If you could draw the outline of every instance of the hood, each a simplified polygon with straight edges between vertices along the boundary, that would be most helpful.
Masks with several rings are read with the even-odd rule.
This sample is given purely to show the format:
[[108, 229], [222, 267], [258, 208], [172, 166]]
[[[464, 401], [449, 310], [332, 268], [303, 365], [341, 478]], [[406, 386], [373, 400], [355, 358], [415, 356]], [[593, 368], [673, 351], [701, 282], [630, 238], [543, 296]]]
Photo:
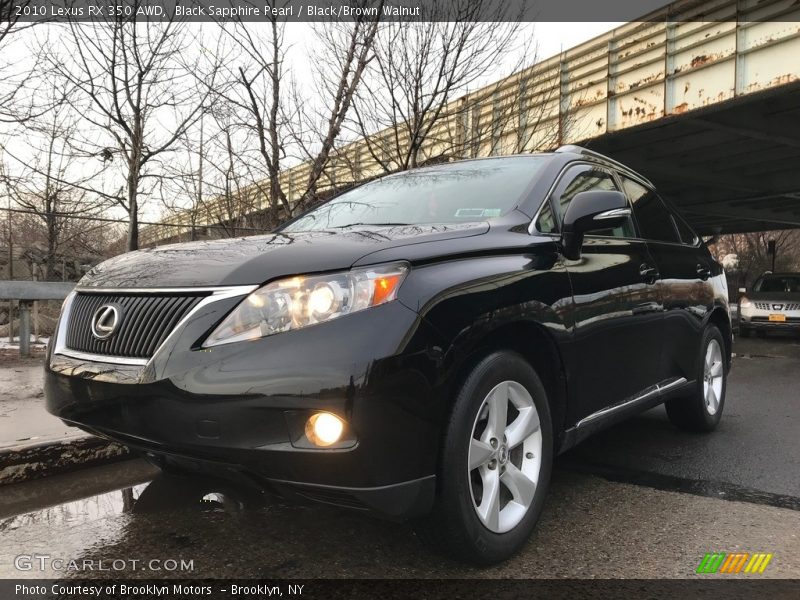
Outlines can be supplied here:
[[260, 284], [275, 278], [299, 274], [347, 269], [360, 259], [377, 251], [422, 243], [450, 240], [485, 234], [489, 229], [488, 223], [480, 223], [394, 226], [362, 226], [333, 231], [281, 232], [259, 236], [175, 244], [131, 252], [108, 260], [96, 266], [81, 279], [78, 286], [101, 288], [160, 288], [243, 285]]

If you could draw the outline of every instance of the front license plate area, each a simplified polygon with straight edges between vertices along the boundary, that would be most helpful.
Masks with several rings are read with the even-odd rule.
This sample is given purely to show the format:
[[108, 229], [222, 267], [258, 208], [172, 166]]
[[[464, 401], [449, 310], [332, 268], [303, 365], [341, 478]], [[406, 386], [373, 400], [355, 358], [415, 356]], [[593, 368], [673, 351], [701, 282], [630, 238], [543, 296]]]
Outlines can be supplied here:
[[783, 314], [770, 314], [769, 317], [769, 321], [772, 322], [785, 322], [787, 317]]

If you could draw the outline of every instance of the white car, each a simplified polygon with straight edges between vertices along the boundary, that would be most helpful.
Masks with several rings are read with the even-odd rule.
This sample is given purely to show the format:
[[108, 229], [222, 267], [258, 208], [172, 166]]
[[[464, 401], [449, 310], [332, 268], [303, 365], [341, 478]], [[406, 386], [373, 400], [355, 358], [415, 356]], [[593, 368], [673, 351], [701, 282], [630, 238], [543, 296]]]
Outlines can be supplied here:
[[800, 273], [768, 273], [764, 274], [756, 281], [751, 290], [739, 289], [744, 295], [740, 300], [740, 333], [742, 337], [748, 337], [753, 330], [760, 336], [769, 331], [791, 331], [800, 336]]

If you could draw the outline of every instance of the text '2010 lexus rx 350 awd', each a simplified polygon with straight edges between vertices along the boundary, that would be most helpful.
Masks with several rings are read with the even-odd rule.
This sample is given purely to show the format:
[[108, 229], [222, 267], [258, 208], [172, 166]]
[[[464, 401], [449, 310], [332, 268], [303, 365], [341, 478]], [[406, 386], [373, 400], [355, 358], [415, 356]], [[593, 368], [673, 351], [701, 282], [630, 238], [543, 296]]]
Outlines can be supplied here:
[[137, 448], [162, 468], [241, 475], [282, 493], [414, 521], [423, 536], [463, 560], [485, 565], [508, 558], [526, 541], [542, 511], [554, 456], [602, 428], [663, 402], [674, 425], [696, 431], [711, 431], [721, 419], [732, 350], [726, 280], [721, 268], [686, 221], [640, 175], [603, 156], [572, 146], [547, 153], [452, 162], [387, 176], [348, 191], [293, 220], [271, 235], [170, 245], [126, 254], [102, 263], [87, 274], [66, 301], [45, 363], [48, 410], [68, 423]]

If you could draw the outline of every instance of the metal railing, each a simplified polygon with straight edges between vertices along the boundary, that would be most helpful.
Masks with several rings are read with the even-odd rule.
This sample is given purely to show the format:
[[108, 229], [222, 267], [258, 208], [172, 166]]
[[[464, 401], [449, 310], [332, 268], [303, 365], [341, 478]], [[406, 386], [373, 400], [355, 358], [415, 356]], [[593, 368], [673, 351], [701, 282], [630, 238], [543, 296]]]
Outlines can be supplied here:
[[[0, 281], [0, 300], [19, 301], [19, 337], [20, 341], [19, 352], [21, 357], [30, 357], [31, 318], [31, 309], [34, 301], [45, 300], [65, 300], [76, 284], [69, 282], [8, 281]], [[9, 324], [12, 320], [12, 316], [9, 312]]]

